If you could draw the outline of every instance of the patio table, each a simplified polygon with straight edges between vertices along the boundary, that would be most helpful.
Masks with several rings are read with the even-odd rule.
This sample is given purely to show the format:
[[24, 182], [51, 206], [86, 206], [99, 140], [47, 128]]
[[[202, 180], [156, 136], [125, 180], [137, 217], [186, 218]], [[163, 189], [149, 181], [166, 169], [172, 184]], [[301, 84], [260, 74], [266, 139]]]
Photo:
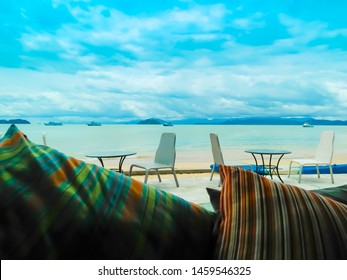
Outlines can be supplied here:
[[86, 157], [95, 158], [97, 158], [100, 162], [103, 167], [104, 167], [103, 158], [119, 158], [119, 163], [117, 171], [123, 173], [122, 166], [124, 161], [127, 156], [135, 155], [137, 153], [133, 151], [102, 151], [100, 152], [93, 152], [86, 155]]
[[[282, 158], [285, 154], [289, 154], [292, 152], [287, 150], [267, 149], [249, 149], [244, 152], [252, 154], [256, 164], [256, 168], [255, 172], [262, 175], [270, 175], [271, 179], [273, 179], [273, 174], [277, 175], [277, 176], [283, 184], [283, 181], [279, 173], [279, 164]], [[276, 164], [272, 164], [272, 160], [273, 156], [278, 156], [277, 162]], [[269, 156], [269, 160], [268, 163], [265, 163], [264, 155], [265, 156]], [[261, 160], [261, 164], [258, 164], [257, 158], [256, 155], [260, 156]]]

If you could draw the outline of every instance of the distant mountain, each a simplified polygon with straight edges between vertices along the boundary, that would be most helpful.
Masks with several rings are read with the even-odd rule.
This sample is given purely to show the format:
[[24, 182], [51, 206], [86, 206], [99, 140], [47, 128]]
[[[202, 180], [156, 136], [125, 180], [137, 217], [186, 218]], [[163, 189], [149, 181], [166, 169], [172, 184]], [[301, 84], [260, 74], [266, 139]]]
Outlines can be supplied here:
[[[173, 121], [176, 124], [183, 124], [206, 125], [302, 125], [307, 122], [313, 125], [347, 125], [347, 121], [337, 120], [329, 120], [309, 118], [295, 118], [273, 117], [250, 117], [248, 118], [227, 118], [229, 119], [221, 118], [214, 118], [210, 119], [202, 118], [194, 118], [178, 120]], [[137, 122], [140, 124], [161, 124], [165, 122], [165, 121], [158, 119], [153, 118]]]
[[230, 119], [226, 120], [223, 124], [227, 124], [250, 125], [302, 125], [306, 122], [310, 123], [312, 125], [347, 125], [347, 121], [333, 120], [323, 120], [311, 118], [241, 118], [239, 119]]
[[[133, 120], [124, 122], [120, 121], [114, 123], [110, 122], [110, 124], [127, 124], [158, 125], [162, 125], [166, 123], [171, 123], [175, 125], [183, 124], [186, 125], [298, 125], [302, 125], [306, 122], [314, 126], [317, 125], [339, 125], [343, 126], [347, 125], [347, 120], [328, 120], [311, 118], [305, 117], [307, 118], [273, 117], [249, 117], [245, 118], [192, 118], [176, 120], [171, 119], [169, 120], [164, 120], [157, 118], [150, 118], [143, 120], [133, 119]], [[0, 124], [30, 124], [30, 122], [24, 119], [13, 119], [9, 120], [0, 120]]]
[[30, 124], [30, 122], [26, 120], [22, 119], [12, 119], [10, 120], [0, 120], [0, 124]]
[[301, 125], [305, 122], [311, 122], [312, 120], [313, 119], [309, 119], [305, 118], [306, 119], [298, 118], [277, 118], [271, 117], [273, 118], [258, 117], [260, 118], [239, 118], [229, 119], [223, 122], [223, 124], [250, 125]]
[[153, 124], [157, 125], [158, 123], [158, 125], [164, 123], [164, 121], [159, 119], [153, 118], [149, 118], [151, 119], [142, 120], [137, 123], [140, 124], [149, 124], [153, 125]]
[[214, 118], [214, 119], [196, 118], [188, 118], [190, 119], [175, 120], [175, 124], [196, 124], [194, 125], [201, 124], [208, 125], [208, 124], [212, 125], [213, 124], [221, 124], [226, 119], [220, 119]]

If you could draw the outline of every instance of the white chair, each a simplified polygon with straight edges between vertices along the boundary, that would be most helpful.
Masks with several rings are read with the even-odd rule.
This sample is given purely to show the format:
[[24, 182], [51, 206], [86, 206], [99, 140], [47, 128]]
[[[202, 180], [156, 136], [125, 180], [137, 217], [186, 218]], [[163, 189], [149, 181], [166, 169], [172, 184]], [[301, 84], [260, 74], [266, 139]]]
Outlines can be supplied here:
[[212, 166], [212, 170], [210, 180], [211, 181], [213, 177], [215, 170], [220, 164], [225, 165], [241, 167], [246, 167], [244, 166], [250, 167], [250, 170], [252, 170], [252, 166], [248, 163], [244, 162], [235, 162], [237, 161], [224, 163], [223, 155], [221, 149], [219, 140], [218, 135], [214, 133], [210, 133], [210, 139], [212, 151], [213, 158], [214, 162]]
[[176, 174], [174, 164], [175, 166], [176, 152], [175, 146], [176, 142], [176, 135], [173, 133], [163, 133], [161, 136], [159, 145], [156, 151], [155, 157], [153, 163], [140, 165], [136, 164], [131, 164], [129, 172], [129, 176], [131, 176], [133, 167], [142, 168], [140, 169], [145, 169], [145, 176], [144, 183], [147, 183], [148, 175], [151, 170], [155, 170], [158, 176], [159, 182], [161, 182], [161, 178], [158, 170], [166, 169], [170, 169], [174, 177], [177, 188], [179, 185]]
[[319, 166], [329, 166], [331, 178], [332, 183], [334, 183], [334, 179], [333, 175], [332, 164], [331, 166], [333, 155], [334, 147], [334, 143], [335, 133], [332, 131], [323, 131], [321, 134], [320, 142], [317, 148], [316, 153], [314, 158], [310, 159], [292, 159], [289, 166], [288, 177], [289, 179], [291, 172], [291, 167], [293, 162], [299, 164], [299, 177], [298, 182], [301, 183], [301, 178], [303, 166], [316, 166], [317, 174], [319, 179], [320, 177]]

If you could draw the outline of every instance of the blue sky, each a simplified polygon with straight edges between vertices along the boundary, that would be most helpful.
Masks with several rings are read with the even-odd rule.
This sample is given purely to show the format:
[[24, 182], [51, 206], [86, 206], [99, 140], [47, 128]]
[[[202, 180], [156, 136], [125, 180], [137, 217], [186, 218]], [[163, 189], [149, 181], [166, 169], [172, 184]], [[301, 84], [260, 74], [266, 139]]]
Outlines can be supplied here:
[[347, 119], [347, 23], [346, 18], [347, 2], [343, 0], [332, 0], [232, 1], [184, 0], [180, 1], [70, 0], [0, 0], [0, 119], [23, 118], [33, 121], [43, 121], [56, 120], [77, 122], [85, 120], [122, 121], [155, 117], [170, 120], [186, 118], [206, 118], [264, 116], [308, 116], [331, 119]]

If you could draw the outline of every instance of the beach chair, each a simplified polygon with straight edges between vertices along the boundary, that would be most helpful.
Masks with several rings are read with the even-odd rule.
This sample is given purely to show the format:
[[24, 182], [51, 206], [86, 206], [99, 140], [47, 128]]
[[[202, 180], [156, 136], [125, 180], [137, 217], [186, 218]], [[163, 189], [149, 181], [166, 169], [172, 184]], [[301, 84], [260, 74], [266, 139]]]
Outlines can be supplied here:
[[289, 179], [291, 172], [291, 167], [293, 162], [299, 164], [299, 177], [298, 182], [301, 183], [301, 178], [303, 166], [316, 166], [317, 174], [319, 179], [320, 176], [319, 166], [329, 166], [331, 178], [332, 183], [334, 183], [334, 179], [333, 175], [332, 164], [331, 166], [333, 156], [334, 144], [335, 133], [332, 131], [323, 131], [321, 134], [320, 141], [316, 151], [315, 157], [311, 159], [292, 159], [289, 166], [288, 177]]
[[129, 176], [131, 176], [133, 168], [136, 167], [141, 169], [145, 169], [145, 176], [144, 183], [147, 183], [149, 172], [152, 170], [156, 171], [160, 183], [161, 179], [159, 172], [159, 170], [167, 169], [171, 170], [175, 180], [176, 186], [179, 187], [179, 185], [176, 174], [174, 164], [175, 166], [176, 152], [175, 146], [176, 144], [176, 134], [172, 133], [163, 133], [161, 136], [159, 145], [156, 151], [154, 162], [149, 164], [141, 164], [143, 165], [135, 164], [131, 164], [129, 172]]
[[252, 166], [248, 163], [244, 162], [236, 162], [238, 161], [224, 163], [223, 155], [221, 149], [219, 140], [218, 135], [214, 133], [210, 133], [210, 139], [212, 151], [213, 158], [214, 162], [211, 168], [211, 172], [210, 181], [211, 181], [215, 172], [220, 164], [225, 165], [241, 167], [249, 167], [251, 171], [252, 170]]

